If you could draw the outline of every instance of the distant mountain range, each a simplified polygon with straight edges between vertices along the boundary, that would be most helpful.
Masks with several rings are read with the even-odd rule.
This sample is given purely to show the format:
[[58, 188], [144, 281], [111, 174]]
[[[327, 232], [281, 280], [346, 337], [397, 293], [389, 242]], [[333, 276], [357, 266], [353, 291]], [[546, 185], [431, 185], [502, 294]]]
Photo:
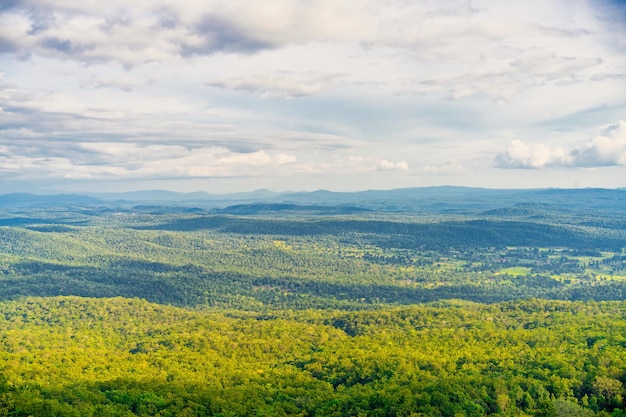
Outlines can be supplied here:
[[309, 192], [289, 192], [279, 193], [267, 190], [259, 190], [245, 193], [211, 194], [203, 192], [183, 193], [161, 190], [154, 190], [118, 193], [100, 193], [41, 195], [18, 193], [0, 195], [0, 207], [82, 207], [137, 208], [144, 211], [179, 208], [179, 211], [203, 211], [225, 214], [257, 214], [265, 212], [296, 211], [309, 211], [328, 214], [348, 214], [352, 212], [367, 210], [399, 212], [419, 212], [445, 214], [498, 214], [504, 211], [514, 215], [532, 215], [533, 211], [557, 210], [562, 211], [580, 210], [626, 212], [626, 189], [602, 189], [596, 188], [574, 189], [493, 189], [447, 186], [407, 188], [387, 190], [369, 190], [357, 192], [336, 192], [324, 190]]

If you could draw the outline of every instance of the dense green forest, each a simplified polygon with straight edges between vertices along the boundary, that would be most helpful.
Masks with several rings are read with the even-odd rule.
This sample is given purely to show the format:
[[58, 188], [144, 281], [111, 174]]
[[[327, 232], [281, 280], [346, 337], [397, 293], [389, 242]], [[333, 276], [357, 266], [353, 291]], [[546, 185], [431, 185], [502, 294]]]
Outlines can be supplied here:
[[200, 213], [188, 214], [125, 212], [91, 216], [80, 224], [31, 222], [27, 225], [0, 227], [0, 276], [4, 285], [0, 289], [0, 297], [74, 295], [93, 297], [113, 296], [140, 297], [154, 302], [192, 307], [215, 306], [253, 310], [268, 308], [325, 308], [358, 309], [383, 304], [410, 304], [454, 298], [480, 302], [494, 302], [533, 297], [568, 300], [620, 300], [626, 298], [626, 255], [621, 248], [626, 230], [532, 221], [469, 219], [464, 220], [406, 214], [355, 216], [299, 216], [289, 217], [230, 216]]
[[0, 304], [2, 320], [0, 401], [6, 416], [78, 416], [232, 416], [236, 415], [383, 416], [478, 416], [489, 415], [590, 416], [596, 413], [622, 417], [626, 361], [626, 304], [622, 302], [566, 302], [531, 300], [489, 305], [457, 302], [357, 312], [325, 311], [280, 311], [257, 314], [238, 311], [194, 312], [133, 299], [95, 299], [56, 297], [24, 299]]
[[287, 195], [284, 201], [126, 201], [106, 201], [82, 196], [0, 196], [0, 416], [245, 416], [249, 415], [354, 416], [622, 416], [626, 415], [626, 203], [626, 190], [577, 190], [497, 191], [442, 188], [424, 191], [405, 190], [348, 194], [316, 193]]

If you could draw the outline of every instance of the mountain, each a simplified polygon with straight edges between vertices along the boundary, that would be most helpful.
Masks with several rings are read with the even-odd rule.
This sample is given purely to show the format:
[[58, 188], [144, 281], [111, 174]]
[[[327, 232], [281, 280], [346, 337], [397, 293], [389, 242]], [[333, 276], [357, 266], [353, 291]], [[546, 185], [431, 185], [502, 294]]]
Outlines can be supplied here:
[[334, 206], [312, 205], [286, 204], [284, 203], [258, 203], [254, 204], [242, 204], [230, 206], [220, 209], [214, 209], [210, 212], [220, 214], [245, 215], [254, 215], [268, 213], [293, 213], [302, 212], [314, 214], [320, 214], [333, 215], [361, 213], [369, 211], [368, 209], [351, 206], [341, 205]]
[[[386, 190], [368, 190], [356, 192], [335, 192], [327, 190], [320, 190], [309, 192], [288, 192], [278, 193], [263, 189], [251, 192], [224, 194], [211, 194], [204, 192], [181, 193], [163, 190], [151, 190], [117, 193], [104, 193], [41, 195], [17, 193], [0, 196], [0, 206], [37, 206], [42, 207], [59, 206], [76, 207], [96, 205], [129, 209], [138, 205], [161, 207], [165, 210], [176, 208], [179, 212], [191, 208], [231, 214], [257, 214], [264, 211], [320, 211], [324, 207], [339, 207], [337, 214], [349, 214], [350, 210], [370, 210], [390, 212], [416, 212], [436, 214], [477, 215], [497, 215], [499, 210], [506, 209], [516, 216], [533, 214], [528, 211], [554, 210], [568, 212], [579, 210], [618, 213], [626, 212], [626, 189], [493, 189], [447, 186], [406, 188]], [[534, 204], [533, 208], [514, 205]], [[333, 210], [323, 209], [328, 212]]]

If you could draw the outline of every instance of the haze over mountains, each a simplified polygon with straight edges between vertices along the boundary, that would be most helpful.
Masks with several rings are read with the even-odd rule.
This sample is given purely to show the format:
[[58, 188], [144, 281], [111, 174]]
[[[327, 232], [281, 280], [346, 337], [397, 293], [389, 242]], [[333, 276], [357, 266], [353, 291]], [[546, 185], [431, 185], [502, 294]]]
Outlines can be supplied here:
[[[406, 188], [387, 190], [371, 190], [356, 192], [336, 192], [324, 190], [309, 192], [287, 192], [277, 193], [266, 189], [246, 193], [212, 194], [204, 192], [182, 193], [160, 190], [113, 193], [58, 194], [42, 195], [19, 193], [0, 195], [0, 207], [52, 207], [57, 206], [116, 207], [155, 206], [172, 208], [177, 206], [230, 214], [252, 214], [269, 211], [319, 211], [331, 214], [347, 213], [351, 210], [369, 210], [403, 212], [458, 213], [466, 214], [487, 212], [491, 210], [502, 210], [511, 206], [510, 214], [527, 214], [531, 211], [552, 209], [569, 211], [579, 209], [622, 212], [626, 211], [626, 189], [604, 189], [596, 188], [574, 189], [494, 189], [444, 186], [440, 187]], [[341, 206], [343, 211], [329, 210], [330, 206]]]

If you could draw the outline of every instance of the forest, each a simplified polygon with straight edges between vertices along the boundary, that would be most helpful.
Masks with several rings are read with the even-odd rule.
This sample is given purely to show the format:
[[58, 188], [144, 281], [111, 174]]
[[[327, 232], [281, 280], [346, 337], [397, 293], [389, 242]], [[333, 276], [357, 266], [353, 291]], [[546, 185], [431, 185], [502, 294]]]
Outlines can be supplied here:
[[567, 190], [504, 191], [445, 188], [347, 194], [307, 193], [252, 201], [245, 196], [212, 199], [136, 201], [77, 196], [0, 195], [0, 416], [493, 416], [626, 416], [626, 199], [620, 190]]

